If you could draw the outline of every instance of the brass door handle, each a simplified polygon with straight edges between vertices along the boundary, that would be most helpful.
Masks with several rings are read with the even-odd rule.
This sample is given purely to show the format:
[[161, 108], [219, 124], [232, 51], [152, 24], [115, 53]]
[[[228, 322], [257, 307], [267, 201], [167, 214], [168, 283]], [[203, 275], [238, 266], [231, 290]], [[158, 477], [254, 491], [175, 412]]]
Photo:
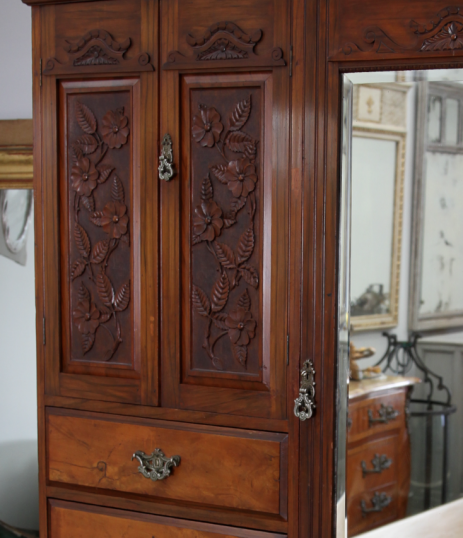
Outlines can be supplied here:
[[393, 420], [399, 416], [399, 412], [395, 410], [392, 406], [386, 406], [382, 403], [378, 413], [378, 418], [373, 418], [373, 412], [370, 408], [368, 411], [369, 424], [370, 426], [374, 423], [384, 423], [386, 424]]
[[162, 480], [170, 476], [172, 468], [176, 467], [180, 464], [181, 458], [177, 455], [167, 458], [161, 450], [157, 448], [151, 455], [147, 455], [142, 451], [136, 451], [132, 457], [132, 461], [136, 458], [140, 464], [137, 470], [146, 478], [148, 478], [154, 481]]
[[159, 158], [160, 163], [158, 168], [159, 174], [159, 179], [166, 181], [170, 181], [175, 174], [173, 167], [173, 159], [172, 140], [170, 134], [165, 134], [162, 143], [162, 149], [161, 154]]
[[303, 368], [301, 371], [301, 379], [299, 393], [299, 397], [295, 400], [294, 415], [302, 421], [304, 421], [312, 417], [314, 408], [316, 407], [314, 402], [315, 392], [315, 383], [314, 379], [315, 371], [313, 367], [313, 363], [309, 360], [304, 362]]
[[362, 517], [366, 517], [370, 513], [381, 512], [392, 502], [392, 498], [385, 493], [381, 493], [375, 492], [371, 502], [373, 506], [372, 508], [366, 508], [366, 503], [362, 499], [360, 505], [362, 513]]
[[384, 455], [375, 454], [373, 459], [371, 461], [373, 468], [371, 469], [367, 469], [366, 461], [362, 460], [361, 465], [363, 477], [368, 474], [379, 474], [390, 467], [392, 463], [392, 459], [391, 459]]

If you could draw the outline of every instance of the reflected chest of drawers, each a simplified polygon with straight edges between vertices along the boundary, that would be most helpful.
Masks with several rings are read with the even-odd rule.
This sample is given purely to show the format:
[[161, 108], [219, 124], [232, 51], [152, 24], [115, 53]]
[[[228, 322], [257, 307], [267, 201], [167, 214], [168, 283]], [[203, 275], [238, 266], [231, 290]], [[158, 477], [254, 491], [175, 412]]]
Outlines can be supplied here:
[[349, 389], [349, 408], [347, 458], [347, 510], [349, 525], [349, 537], [405, 517], [406, 512], [410, 480], [410, 444], [407, 420], [408, 395], [412, 386], [419, 380], [412, 378], [386, 377], [375, 380], [351, 381]]

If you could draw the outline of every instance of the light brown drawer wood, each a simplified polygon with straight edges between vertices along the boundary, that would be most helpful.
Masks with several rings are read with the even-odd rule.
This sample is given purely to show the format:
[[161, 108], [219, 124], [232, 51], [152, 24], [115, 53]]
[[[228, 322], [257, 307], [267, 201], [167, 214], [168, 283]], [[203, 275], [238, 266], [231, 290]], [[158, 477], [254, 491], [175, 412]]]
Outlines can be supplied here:
[[[348, 451], [347, 466], [347, 494], [349, 498], [358, 494], [364, 491], [396, 483], [398, 479], [398, 458], [400, 457], [398, 453], [401, 447], [401, 443], [399, 436], [395, 435], [375, 440], [371, 440], [366, 444]], [[383, 469], [378, 473], [371, 473], [375, 464], [371, 462], [378, 456], [380, 461], [382, 457], [387, 460], [391, 460], [389, 467]], [[365, 474], [361, 464], [364, 463], [367, 472]], [[381, 469], [381, 465], [376, 464], [378, 469]]]
[[[405, 413], [406, 393], [405, 389], [380, 395], [382, 397], [367, 398], [349, 403], [349, 416], [351, 421], [351, 425], [348, 431], [348, 442], [350, 443], [367, 437], [373, 435], [397, 429], [403, 427], [405, 423]], [[374, 420], [379, 419], [382, 406], [386, 407], [390, 407], [399, 413], [397, 417], [389, 419], [387, 422], [374, 422], [370, 421], [369, 412]]]
[[[260, 432], [131, 418], [108, 415], [49, 409], [47, 415], [48, 477], [51, 482], [118, 491], [209, 506], [279, 515], [285, 519], [287, 511], [287, 434]], [[155, 481], [144, 477], [138, 470], [139, 462], [131, 459], [135, 451], [142, 451], [150, 455], [156, 448], [161, 449], [168, 458], [179, 454], [181, 462], [166, 479]]]
[[60, 501], [50, 500], [49, 504], [50, 524], [50, 538], [154, 538], [285, 538], [286, 535], [235, 528], [161, 517], [145, 515], [137, 513], [103, 508]]

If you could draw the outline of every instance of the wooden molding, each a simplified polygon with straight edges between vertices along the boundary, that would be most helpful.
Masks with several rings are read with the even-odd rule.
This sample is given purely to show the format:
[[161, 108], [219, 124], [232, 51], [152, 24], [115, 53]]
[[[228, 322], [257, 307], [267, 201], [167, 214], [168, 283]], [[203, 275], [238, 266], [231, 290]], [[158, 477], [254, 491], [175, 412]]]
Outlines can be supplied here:
[[23, 0], [22, 0], [23, 3], [29, 6], [52, 5], [70, 3], [93, 2], [98, 0]]
[[0, 120], [0, 189], [29, 189], [33, 188], [33, 135], [32, 120]]

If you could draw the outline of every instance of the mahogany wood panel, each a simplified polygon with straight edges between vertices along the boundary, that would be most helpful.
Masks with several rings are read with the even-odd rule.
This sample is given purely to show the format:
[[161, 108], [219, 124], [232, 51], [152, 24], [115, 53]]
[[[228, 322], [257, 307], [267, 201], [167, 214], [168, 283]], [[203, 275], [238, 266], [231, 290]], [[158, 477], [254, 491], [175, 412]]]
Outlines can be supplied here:
[[[162, 283], [163, 307], [162, 355], [163, 359], [163, 406], [281, 419], [286, 417], [285, 387], [286, 383], [286, 322], [282, 315], [287, 309], [287, 266], [284, 261], [288, 187], [281, 179], [287, 174], [283, 164], [287, 159], [288, 146], [284, 140], [276, 138], [270, 126], [280, 125], [280, 133], [286, 130], [288, 117], [277, 113], [287, 103], [288, 73], [282, 66], [266, 72], [231, 74], [208, 72], [204, 75], [163, 71], [161, 77], [167, 96], [162, 114], [162, 131], [170, 133], [179, 152], [178, 175], [161, 189], [163, 274]], [[199, 33], [208, 29], [207, 24], [226, 15], [227, 21], [244, 6], [243, 2], [224, 8], [207, 9], [207, 17], [198, 18], [197, 3], [193, 13], [189, 2], [174, 2], [164, 5], [162, 15], [176, 27], [167, 35], [160, 54], [165, 58], [171, 46], [181, 47], [183, 38], [192, 42], [186, 29]], [[246, 8], [263, 29], [262, 44], [272, 38], [274, 20], [270, 16], [276, 8], [273, 2], [262, 2], [261, 10]], [[233, 68], [232, 59], [224, 57], [221, 70]], [[283, 21], [288, 18], [281, 5]], [[175, 3], [180, 15], [176, 20]], [[180, 219], [172, 222], [178, 212]], [[253, 23], [249, 18], [246, 29]], [[264, 5], [271, 11], [263, 12]]]
[[[52, 482], [105, 489], [205, 505], [285, 516], [287, 511], [287, 437], [283, 434], [254, 432], [169, 423], [144, 421], [140, 419], [120, 419], [107, 415], [77, 413], [50, 410], [47, 417], [48, 479]], [[178, 454], [182, 460], [169, 477], [155, 482], [144, 477], [138, 470], [138, 462], [131, 459], [136, 450], [151, 454], [158, 447], [169, 458]]]
[[154, 536], [160, 536], [168, 538], [282, 538], [286, 535], [200, 523], [190, 522], [184, 520], [138, 514], [137, 513], [89, 506], [88, 505], [51, 500], [49, 506], [51, 529], [50, 538], [79, 538], [83, 536], [121, 538], [128, 536], [136, 536], [142, 538], [150, 538]]

